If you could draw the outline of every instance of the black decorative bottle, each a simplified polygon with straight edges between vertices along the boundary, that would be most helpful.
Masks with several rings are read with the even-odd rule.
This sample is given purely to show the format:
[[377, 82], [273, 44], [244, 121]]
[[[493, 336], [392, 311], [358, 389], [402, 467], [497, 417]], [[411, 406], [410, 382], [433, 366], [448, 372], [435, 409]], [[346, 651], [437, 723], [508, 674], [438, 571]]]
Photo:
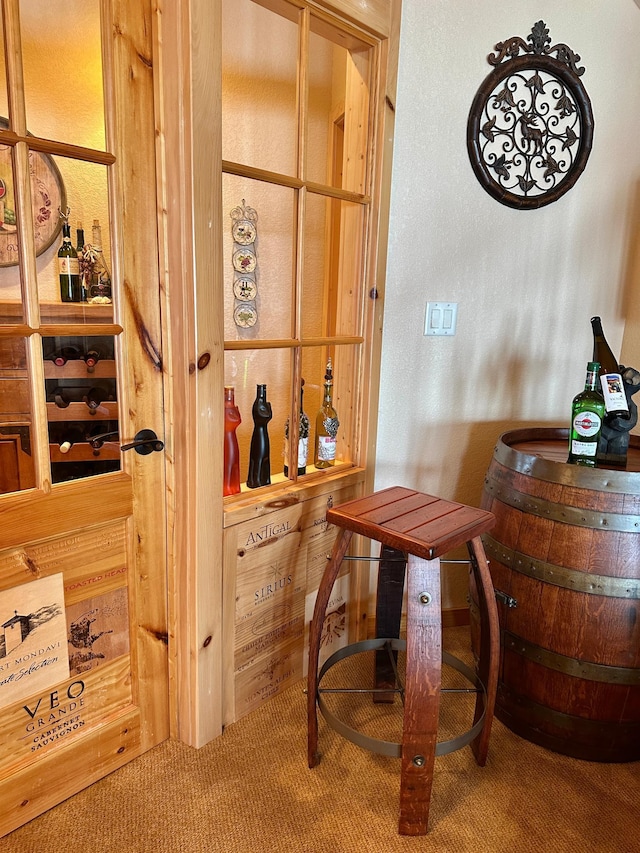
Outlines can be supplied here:
[[251, 442], [247, 486], [251, 488], [256, 488], [270, 484], [270, 446], [267, 426], [272, 417], [271, 405], [266, 398], [266, 384], [258, 384], [256, 398], [253, 404], [252, 411], [254, 426]]

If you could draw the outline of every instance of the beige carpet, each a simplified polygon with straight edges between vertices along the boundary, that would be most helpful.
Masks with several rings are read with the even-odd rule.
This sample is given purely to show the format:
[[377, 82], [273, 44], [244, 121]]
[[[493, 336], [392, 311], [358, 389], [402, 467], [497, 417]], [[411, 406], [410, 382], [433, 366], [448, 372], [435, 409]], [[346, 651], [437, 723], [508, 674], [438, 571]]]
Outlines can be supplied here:
[[[59, 853], [63, 851], [153, 853], [246, 853], [326, 853], [430, 851], [441, 853], [640, 853], [640, 764], [594, 764], [554, 754], [517, 737], [496, 720], [487, 767], [476, 767], [469, 747], [437, 759], [428, 836], [404, 839], [397, 835], [399, 761], [366, 752], [346, 741], [320, 721], [322, 760], [316, 770], [307, 769], [305, 700], [301, 683], [226, 730], [224, 736], [199, 751], [170, 740], [0, 841], [0, 853]], [[456, 654], [466, 639], [466, 628], [446, 631], [446, 646]]]

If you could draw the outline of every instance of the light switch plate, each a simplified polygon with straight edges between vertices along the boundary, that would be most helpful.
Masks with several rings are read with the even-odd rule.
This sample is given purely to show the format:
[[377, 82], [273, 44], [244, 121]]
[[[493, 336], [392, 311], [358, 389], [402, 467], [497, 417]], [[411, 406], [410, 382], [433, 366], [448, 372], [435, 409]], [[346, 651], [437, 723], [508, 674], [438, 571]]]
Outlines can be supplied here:
[[426, 308], [424, 335], [455, 335], [456, 331], [457, 315], [458, 304], [451, 302], [428, 302]]

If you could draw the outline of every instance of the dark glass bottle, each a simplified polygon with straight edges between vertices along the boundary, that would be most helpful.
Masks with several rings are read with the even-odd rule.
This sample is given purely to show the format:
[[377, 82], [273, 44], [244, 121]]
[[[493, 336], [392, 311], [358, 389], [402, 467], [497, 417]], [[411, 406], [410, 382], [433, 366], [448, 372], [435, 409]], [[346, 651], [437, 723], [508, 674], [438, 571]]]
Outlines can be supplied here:
[[76, 228], [76, 251], [78, 259], [80, 281], [81, 301], [87, 301], [87, 284], [83, 261], [85, 241], [84, 231], [82, 222], [78, 221]]
[[64, 346], [59, 349], [52, 352], [45, 356], [45, 359], [52, 361], [57, 366], [63, 366], [70, 360], [76, 360], [81, 358], [81, 352], [77, 347], [71, 346]]
[[600, 317], [596, 316], [591, 319], [593, 335], [593, 361], [600, 364], [599, 374], [606, 411], [607, 423], [614, 418], [629, 419], [630, 415], [619, 364], [605, 338]]
[[58, 251], [58, 261], [60, 292], [62, 302], [80, 302], [82, 298], [79, 271], [79, 266], [77, 253], [71, 242], [69, 222], [64, 221], [62, 226], [63, 236], [63, 241]]
[[575, 397], [572, 402], [568, 462], [572, 464], [596, 468], [598, 445], [605, 413], [605, 403], [602, 395], [597, 389], [597, 381], [599, 366], [598, 362], [588, 362], [587, 371], [584, 390]]
[[256, 399], [253, 404], [252, 413], [254, 428], [251, 440], [249, 466], [247, 484], [248, 488], [257, 488], [271, 483], [270, 474], [270, 446], [267, 426], [272, 417], [271, 405], [266, 398], [266, 384], [257, 385]]
[[335, 464], [336, 450], [336, 438], [339, 426], [339, 419], [332, 402], [333, 384], [333, 375], [331, 359], [328, 358], [324, 380], [324, 396], [322, 405], [316, 416], [316, 435], [314, 459], [315, 468], [322, 469], [329, 468]]
[[59, 408], [67, 408], [71, 401], [67, 389], [57, 386], [52, 391], [51, 395], [55, 404]]
[[94, 372], [95, 366], [100, 359], [100, 352], [96, 349], [92, 348], [85, 352], [84, 356], [84, 360], [87, 367], [87, 372], [89, 373]]
[[235, 404], [234, 393], [234, 387], [225, 385], [224, 392], [224, 462], [223, 495], [227, 496], [240, 493], [241, 489], [240, 480], [239, 449], [236, 431], [241, 422], [241, 416], [238, 408]]
[[89, 409], [91, 414], [95, 414], [101, 403], [107, 400], [109, 395], [106, 390], [97, 386], [89, 389], [84, 399]]
[[[304, 475], [306, 471], [310, 425], [309, 419], [304, 411], [303, 404], [303, 394], [304, 378], [301, 381], [299, 415], [298, 438], [298, 464], [297, 471], [298, 475]], [[288, 476], [289, 470], [288, 466], [289, 450], [289, 418], [286, 419], [284, 430], [284, 475]]]

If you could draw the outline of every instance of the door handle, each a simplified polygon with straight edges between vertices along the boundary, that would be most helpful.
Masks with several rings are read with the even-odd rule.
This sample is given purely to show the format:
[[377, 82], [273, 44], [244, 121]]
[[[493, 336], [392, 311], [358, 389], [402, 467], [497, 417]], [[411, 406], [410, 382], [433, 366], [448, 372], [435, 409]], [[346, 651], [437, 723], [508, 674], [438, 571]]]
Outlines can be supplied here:
[[[133, 441], [126, 444], [122, 444], [120, 448], [122, 452], [133, 449], [140, 455], [147, 455], [155, 451], [158, 452], [164, 450], [164, 445], [163, 441], [159, 439], [154, 431], [149, 429], [143, 429], [136, 434]], [[113, 437], [118, 437], [118, 432], [109, 432], [94, 437], [90, 439], [89, 444], [95, 449], [99, 449], [103, 446], [104, 442]]]

